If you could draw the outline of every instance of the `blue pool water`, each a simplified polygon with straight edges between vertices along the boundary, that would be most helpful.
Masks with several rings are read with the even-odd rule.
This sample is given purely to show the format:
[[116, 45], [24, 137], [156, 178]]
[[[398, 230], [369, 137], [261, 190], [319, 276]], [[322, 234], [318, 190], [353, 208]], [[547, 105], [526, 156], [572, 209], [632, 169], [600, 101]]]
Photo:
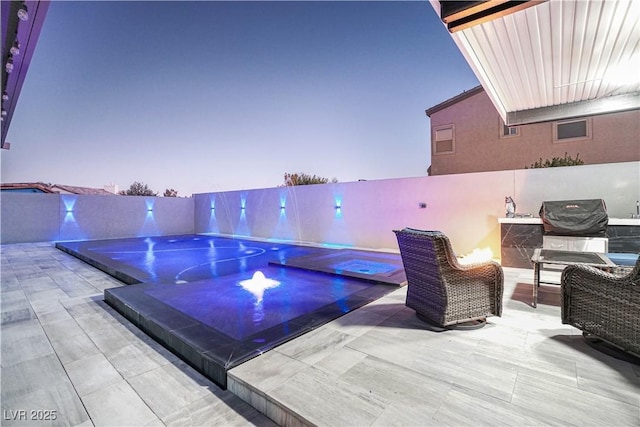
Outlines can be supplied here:
[[257, 342], [265, 342], [261, 334], [266, 330], [281, 324], [285, 324], [329, 305], [335, 304], [336, 312], [346, 313], [352, 309], [348, 301], [348, 297], [371, 288], [370, 284], [337, 277], [330, 277], [284, 268], [266, 267], [260, 270], [267, 279], [276, 283], [273, 287], [256, 289], [242, 286], [243, 282], [251, 281], [254, 272], [241, 273], [222, 277], [214, 281], [206, 280], [191, 284], [185, 293], [181, 287], [167, 286], [150, 288], [146, 293], [160, 301], [221, 332], [235, 340], [244, 340], [250, 337]]
[[130, 321], [221, 386], [226, 389], [226, 371], [270, 349], [362, 306], [392, 291], [406, 280], [399, 255], [344, 249], [330, 249], [200, 235], [178, 236], [56, 243], [57, 247], [132, 285], [105, 290], [105, 300]]
[[207, 278], [223, 276], [266, 266], [270, 262], [279, 262], [288, 258], [325, 252], [324, 248], [313, 248], [275, 243], [201, 235], [182, 235], [153, 237], [70, 242], [60, 242], [56, 244], [58, 248], [78, 257], [129, 284], [142, 283], [186, 283]]

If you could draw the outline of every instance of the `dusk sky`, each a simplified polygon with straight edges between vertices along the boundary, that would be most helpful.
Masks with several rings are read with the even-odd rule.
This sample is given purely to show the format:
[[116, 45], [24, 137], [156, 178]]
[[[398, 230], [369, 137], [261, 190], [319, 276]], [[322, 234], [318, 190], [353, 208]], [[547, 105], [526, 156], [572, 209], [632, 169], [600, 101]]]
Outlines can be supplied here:
[[182, 196], [205, 192], [282, 186], [284, 172], [301, 172], [348, 181], [424, 176], [430, 163], [430, 122], [424, 110], [479, 84], [476, 78], [428, 1], [404, 2], [66, 2], [52, 2], [13, 117], [7, 140], [12, 148], [1, 152], [2, 182], [42, 182], [102, 188], [111, 182], [126, 190], [133, 181], [142, 181], [159, 194], [172, 187]]

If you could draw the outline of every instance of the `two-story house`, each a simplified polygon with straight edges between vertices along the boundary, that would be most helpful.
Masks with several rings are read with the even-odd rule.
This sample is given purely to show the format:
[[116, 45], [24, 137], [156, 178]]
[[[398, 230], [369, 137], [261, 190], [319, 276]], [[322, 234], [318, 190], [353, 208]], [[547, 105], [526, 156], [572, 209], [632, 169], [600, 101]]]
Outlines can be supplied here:
[[593, 164], [640, 161], [640, 110], [625, 111], [566, 120], [538, 123], [509, 127], [505, 125], [482, 86], [477, 86], [426, 110], [427, 115], [431, 121], [431, 160], [430, 175], [437, 175], [502, 170], [523, 169], [538, 161], [567, 156], [574, 158], [578, 156], [586, 164]]

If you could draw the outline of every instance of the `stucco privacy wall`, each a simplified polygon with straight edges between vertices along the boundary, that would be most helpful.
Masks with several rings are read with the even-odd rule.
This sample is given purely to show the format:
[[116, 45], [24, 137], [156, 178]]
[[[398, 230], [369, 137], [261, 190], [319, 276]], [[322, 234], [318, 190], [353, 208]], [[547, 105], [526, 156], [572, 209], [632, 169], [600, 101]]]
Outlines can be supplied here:
[[103, 239], [142, 236], [181, 234], [194, 232], [194, 209], [193, 198], [138, 197], [134, 196], [91, 196], [11, 193], [4, 192], [1, 196], [0, 243]]
[[[537, 214], [542, 201], [599, 198], [605, 199], [610, 217], [628, 218], [635, 209], [636, 200], [640, 200], [640, 162], [610, 164], [555, 168], [503, 171], [317, 185], [201, 194], [195, 195], [195, 231], [281, 240], [362, 247], [376, 249], [398, 249], [392, 230], [405, 227], [441, 230], [449, 236], [457, 252], [461, 254], [470, 252], [477, 247], [490, 247], [495, 255], [500, 253], [500, 240], [498, 218], [504, 216], [504, 197], [509, 194], [515, 198], [518, 212]], [[427, 208], [420, 208], [419, 203], [426, 203]]]
[[514, 191], [518, 212], [530, 212], [537, 216], [541, 205], [541, 201], [547, 200], [592, 199], [597, 198], [605, 201], [609, 218], [630, 218], [632, 214], [636, 212], [636, 203], [640, 198], [640, 162], [626, 162], [616, 163], [570, 167], [519, 170], [514, 171]]
[[[448, 234], [458, 253], [466, 253], [477, 247], [490, 247], [496, 255], [500, 253], [500, 239], [497, 218], [504, 216], [504, 196], [512, 195], [517, 202], [517, 212], [530, 212], [536, 216], [542, 200], [601, 198], [605, 200], [610, 217], [627, 218], [635, 211], [635, 202], [640, 199], [640, 161], [572, 167], [505, 171], [397, 179], [200, 194], [190, 198], [176, 198], [120, 196], [90, 196], [1, 193], [0, 243], [113, 238], [205, 232], [304, 242], [355, 246], [376, 249], [383, 248], [398, 249], [392, 230], [406, 226], [428, 229], [438, 229]], [[419, 203], [426, 203], [427, 208], [419, 209]]]
[[[469, 242], [471, 248], [480, 240], [486, 247], [493, 241], [491, 234], [504, 207], [504, 196], [513, 187], [513, 180], [508, 172], [475, 175], [471, 181], [478, 179], [487, 184], [469, 193], [463, 186], [467, 182], [452, 175], [435, 177], [413, 178], [276, 188], [249, 191], [196, 195], [196, 231], [327, 244], [375, 248], [398, 248], [392, 230], [407, 226], [419, 228], [444, 230], [455, 241], [463, 242], [469, 240], [465, 236], [474, 235], [473, 243]], [[420, 208], [419, 203], [425, 203], [427, 208]], [[481, 211], [474, 206], [486, 206]], [[210, 209], [213, 202], [215, 209]]]

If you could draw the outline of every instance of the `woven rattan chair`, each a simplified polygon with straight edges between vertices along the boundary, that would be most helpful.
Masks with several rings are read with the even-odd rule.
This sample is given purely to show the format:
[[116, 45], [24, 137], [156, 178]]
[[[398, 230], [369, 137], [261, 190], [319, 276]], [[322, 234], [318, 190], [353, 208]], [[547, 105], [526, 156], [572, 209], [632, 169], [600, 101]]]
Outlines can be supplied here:
[[419, 318], [433, 325], [435, 330], [458, 328], [480, 327], [485, 325], [487, 316], [501, 316], [503, 291], [503, 270], [498, 263], [492, 261], [460, 266], [447, 236], [438, 231], [425, 231], [406, 228], [402, 230], [393, 230], [397, 238], [408, 282], [406, 305], [415, 310]]
[[[633, 269], [629, 269], [626, 274], [611, 273], [592, 267], [580, 265], [570, 265], [564, 269], [561, 278], [561, 315], [562, 323], [571, 325], [581, 330], [588, 342], [596, 348], [606, 352], [611, 347], [598, 344], [598, 339], [640, 359], [640, 256]], [[619, 353], [611, 355], [621, 358]]]

